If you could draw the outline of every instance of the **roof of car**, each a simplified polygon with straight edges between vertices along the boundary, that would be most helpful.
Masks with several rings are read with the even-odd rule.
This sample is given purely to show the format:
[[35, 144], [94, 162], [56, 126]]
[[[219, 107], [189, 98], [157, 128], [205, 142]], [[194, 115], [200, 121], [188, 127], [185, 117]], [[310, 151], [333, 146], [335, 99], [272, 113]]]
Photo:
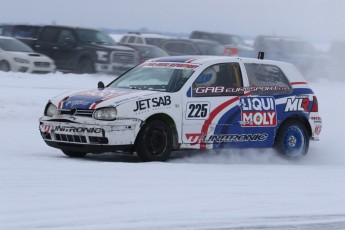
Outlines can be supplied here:
[[245, 62], [259, 63], [272, 64], [284, 63], [286, 62], [275, 61], [266, 59], [260, 60], [262, 59], [251, 58], [247, 58], [228, 56], [205, 56], [201, 55], [197, 56], [192, 56], [188, 55], [190, 56], [171, 56], [153, 59], [152, 59], [148, 61], [155, 62], [170, 62], [187, 63], [201, 65], [205, 63], [210, 61], [231, 62], [237, 62], [241, 60]]
[[77, 29], [83, 29], [87, 30], [102, 31], [100, 30], [95, 28], [81, 27], [68, 26], [60, 25], [48, 25], [44, 27], [46, 27], [62, 28]]
[[15, 40], [15, 38], [11, 37], [4, 36], [0, 36], [0, 39]]
[[168, 39], [163, 42], [165, 42], [174, 41], [172, 42], [177, 42], [181, 41], [194, 43], [199, 42], [201, 42], [213, 44], [220, 44], [219, 42], [211, 40], [201, 39], [197, 39], [181, 38], [175, 38], [171, 39]]

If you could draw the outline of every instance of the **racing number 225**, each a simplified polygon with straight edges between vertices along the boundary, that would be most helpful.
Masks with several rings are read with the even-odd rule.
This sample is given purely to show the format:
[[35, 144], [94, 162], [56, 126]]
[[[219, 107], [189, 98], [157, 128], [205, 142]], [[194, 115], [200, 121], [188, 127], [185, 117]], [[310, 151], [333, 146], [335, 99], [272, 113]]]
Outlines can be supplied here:
[[187, 106], [187, 118], [185, 119], [204, 119], [208, 118], [209, 114], [209, 103], [188, 103]]

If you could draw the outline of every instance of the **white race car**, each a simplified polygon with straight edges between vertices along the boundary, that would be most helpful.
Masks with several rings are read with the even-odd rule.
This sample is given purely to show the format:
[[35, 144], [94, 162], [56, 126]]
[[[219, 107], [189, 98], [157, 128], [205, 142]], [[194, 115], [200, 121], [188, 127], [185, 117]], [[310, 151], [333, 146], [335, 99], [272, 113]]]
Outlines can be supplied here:
[[53, 60], [50, 58], [42, 54], [36, 53], [28, 46], [22, 42], [14, 38], [0, 36], [0, 71], [4, 71], [6, 72], [10, 71], [17, 72], [40, 73], [47, 73], [54, 72], [56, 68]]
[[113, 81], [106, 87], [101, 83], [98, 89], [77, 91], [58, 96], [50, 100], [44, 109], [44, 115], [39, 121], [40, 132], [44, 140], [48, 145], [62, 150], [69, 157], [82, 157], [89, 153], [114, 152], [118, 151], [135, 152], [144, 161], [164, 161], [169, 158], [171, 151], [183, 149], [253, 148], [262, 148], [273, 147], [284, 156], [293, 157], [301, 157], [307, 153], [310, 139], [317, 140], [322, 127], [322, 122], [318, 112], [318, 103], [315, 95], [301, 75], [292, 64], [267, 60], [234, 57], [208, 56], [181, 56], [152, 59], [134, 68]]

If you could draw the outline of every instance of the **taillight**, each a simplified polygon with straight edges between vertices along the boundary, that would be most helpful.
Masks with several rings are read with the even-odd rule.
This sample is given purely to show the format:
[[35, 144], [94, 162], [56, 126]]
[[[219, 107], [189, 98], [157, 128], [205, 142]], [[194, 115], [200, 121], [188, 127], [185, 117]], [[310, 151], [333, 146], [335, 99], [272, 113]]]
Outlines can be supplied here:
[[316, 96], [313, 96], [313, 104], [311, 110], [311, 112], [318, 112], [318, 101]]
[[235, 47], [225, 47], [224, 50], [224, 55], [230, 56], [237, 55], [238, 55], [238, 49]]

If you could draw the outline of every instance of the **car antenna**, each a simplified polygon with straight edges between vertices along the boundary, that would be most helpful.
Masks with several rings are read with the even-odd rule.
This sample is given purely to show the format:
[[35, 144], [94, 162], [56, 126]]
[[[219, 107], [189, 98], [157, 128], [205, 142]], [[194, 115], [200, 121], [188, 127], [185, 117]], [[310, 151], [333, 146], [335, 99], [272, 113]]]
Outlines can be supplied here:
[[264, 58], [264, 53], [265, 52], [261, 51], [258, 53], [258, 57], [257, 58], [261, 60], [265, 59]]
[[103, 90], [105, 87], [104, 83], [101, 81], [99, 81], [98, 84], [98, 88], [99, 90]]

